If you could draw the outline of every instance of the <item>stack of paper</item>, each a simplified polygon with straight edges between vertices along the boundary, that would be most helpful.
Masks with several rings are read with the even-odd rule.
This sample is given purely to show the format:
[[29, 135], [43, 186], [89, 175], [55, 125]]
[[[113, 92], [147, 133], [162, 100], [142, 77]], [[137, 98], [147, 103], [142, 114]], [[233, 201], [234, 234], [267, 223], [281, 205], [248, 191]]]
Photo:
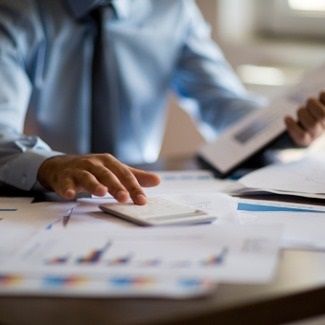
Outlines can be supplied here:
[[226, 191], [234, 196], [237, 201], [237, 220], [242, 224], [282, 225], [284, 228], [282, 243], [282, 247], [300, 249], [308, 249], [325, 250], [325, 238], [324, 234], [325, 224], [325, 207], [322, 199], [325, 199], [325, 153], [313, 153], [299, 160], [271, 165], [252, 172], [239, 179], [238, 183], [233, 183]]
[[295, 196], [321, 199], [325, 199], [325, 153], [314, 153], [309, 156], [297, 161], [286, 163], [280, 163], [261, 168], [246, 175], [239, 179], [238, 183], [228, 188], [228, 192], [234, 195], [241, 195], [256, 194], [265, 192], [283, 195], [291, 195]]

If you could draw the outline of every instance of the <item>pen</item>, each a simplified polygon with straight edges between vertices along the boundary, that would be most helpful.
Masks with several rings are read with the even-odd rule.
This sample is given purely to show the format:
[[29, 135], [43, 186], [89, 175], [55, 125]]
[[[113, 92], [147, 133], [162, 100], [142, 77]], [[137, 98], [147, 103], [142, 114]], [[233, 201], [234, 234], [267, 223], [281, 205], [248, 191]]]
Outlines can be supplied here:
[[69, 209], [65, 215], [63, 215], [63, 226], [66, 227], [69, 221], [71, 214], [72, 216], [73, 208], [70, 209], [70, 211]]

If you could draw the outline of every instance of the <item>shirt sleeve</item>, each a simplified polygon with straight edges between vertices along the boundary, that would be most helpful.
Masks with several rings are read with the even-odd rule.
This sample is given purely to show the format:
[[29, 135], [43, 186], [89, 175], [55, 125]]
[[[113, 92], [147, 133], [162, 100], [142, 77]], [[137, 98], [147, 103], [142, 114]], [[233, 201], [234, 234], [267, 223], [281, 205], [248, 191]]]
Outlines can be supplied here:
[[209, 130], [210, 134], [215, 137], [232, 123], [256, 109], [265, 106], [267, 102], [264, 98], [252, 94], [247, 91], [226, 59], [220, 49], [210, 37], [210, 28], [205, 22], [199, 10], [193, 1], [184, 1], [184, 12], [187, 16], [188, 27], [186, 37], [180, 53], [176, 72], [173, 79], [173, 87], [182, 99], [185, 106], [192, 114], [195, 118], [197, 122], [203, 126], [203, 130]]
[[47, 144], [37, 137], [31, 137], [23, 134], [25, 117], [32, 91], [31, 78], [32, 71], [27, 69], [30, 58], [27, 54], [29, 49], [35, 43], [37, 33], [32, 21], [33, 19], [30, 9], [32, 9], [29, 1], [23, 2], [8, 1], [1, 1], [0, 16], [0, 126], [0, 182], [25, 190], [30, 190], [37, 183], [37, 172], [40, 165], [44, 160], [50, 157], [61, 153], [52, 151]]
[[0, 182], [24, 190], [30, 190], [37, 185], [37, 176], [38, 168], [45, 159], [62, 154], [63, 153], [52, 151], [39, 137], [33, 137], [21, 136], [23, 137], [18, 137], [14, 140], [10, 141], [0, 141]]

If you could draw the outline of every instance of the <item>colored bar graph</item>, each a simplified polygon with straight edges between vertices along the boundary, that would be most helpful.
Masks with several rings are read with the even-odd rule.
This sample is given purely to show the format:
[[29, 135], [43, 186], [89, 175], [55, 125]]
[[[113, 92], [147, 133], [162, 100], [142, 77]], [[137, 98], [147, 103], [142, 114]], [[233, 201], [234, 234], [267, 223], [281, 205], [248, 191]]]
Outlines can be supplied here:
[[73, 287], [82, 285], [86, 283], [87, 282], [87, 278], [83, 276], [47, 276], [43, 278], [43, 285], [47, 287]]
[[129, 254], [129, 255], [118, 257], [117, 257], [113, 259], [109, 260], [108, 265], [111, 266], [118, 266], [125, 265], [129, 264], [133, 256], [131, 255], [133, 254]]
[[226, 256], [228, 252], [228, 248], [226, 247], [224, 247], [218, 255], [214, 255], [210, 257], [202, 262], [202, 265], [206, 266], [210, 266], [221, 265], [223, 264]]
[[142, 277], [128, 276], [121, 276], [117, 277], [113, 277], [108, 280], [109, 284], [115, 287], [142, 287], [151, 285], [155, 283], [155, 279], [151, 277], [145, 277], [147, 276]]
[[104, 246], [103, 248], [97, 250], [93, 250], [88, 253], [85, 257], [78, 258], [76, 261], [77, 264], [93, 264], [98, 263], [101, 259], [103, 255], [108, 249], [111, 245], [111, 242], [107, 242]]
[[22, 277], [20, 275], [10, 274], [0, 274], [0, 286], [12, 286], [20, 284], [21, 280], [22, 282]]
[[189, 288], [202, 287], [211, 287], [215, 285], [216, 284], [212, 281], [206, 280], [207, 279], [193, 278], [180, 278], [178, 281], [178, 285], [182, 287]]
[[66, 256], [62, 257], [55, 257], [50, 259], [45, 262], [45, 264], [50, 265], [63, 265], [67, 263], [69, 259], [69, 256]]

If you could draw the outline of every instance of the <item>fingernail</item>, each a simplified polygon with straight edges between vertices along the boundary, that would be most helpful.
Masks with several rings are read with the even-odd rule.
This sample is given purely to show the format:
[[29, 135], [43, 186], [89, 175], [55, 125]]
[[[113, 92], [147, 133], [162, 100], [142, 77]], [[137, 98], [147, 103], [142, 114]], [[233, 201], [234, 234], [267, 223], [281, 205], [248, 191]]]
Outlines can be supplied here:
[[146, 196], [142, 194], [138, 194], [136, 197], [136, 203], [142, 205], [146, 204], [147, 202], [147, 200]]
[[125, 191], [119, 191], [116, 195], [116, 199], [120, 202], [126, 202], [128, 200], [129, 196], [129, 194]]

